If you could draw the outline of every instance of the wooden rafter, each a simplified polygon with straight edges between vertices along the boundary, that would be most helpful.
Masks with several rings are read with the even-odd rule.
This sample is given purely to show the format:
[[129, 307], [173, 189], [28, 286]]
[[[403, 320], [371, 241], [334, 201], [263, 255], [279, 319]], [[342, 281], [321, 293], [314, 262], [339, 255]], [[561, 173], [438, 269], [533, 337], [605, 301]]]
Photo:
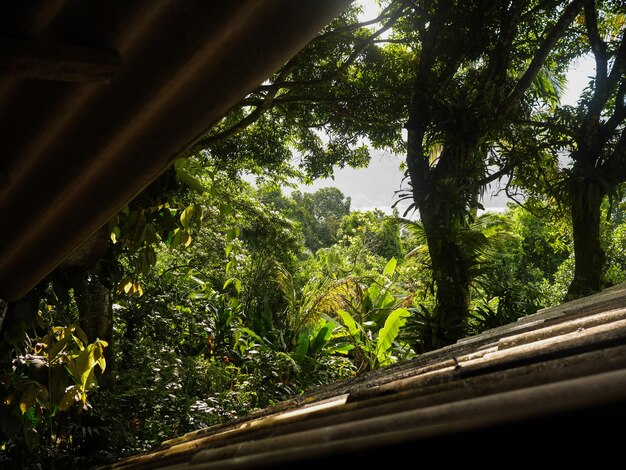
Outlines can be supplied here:
[[115, 51], [100, 49], [80, 47], [43, 42], [24, 41], [8, 39], [0, 39], [0, 74], [9, 75], [13, 77], [56, 81], [86, 83], [107, 83], [120, 71], [122, 64], [120, 55]]

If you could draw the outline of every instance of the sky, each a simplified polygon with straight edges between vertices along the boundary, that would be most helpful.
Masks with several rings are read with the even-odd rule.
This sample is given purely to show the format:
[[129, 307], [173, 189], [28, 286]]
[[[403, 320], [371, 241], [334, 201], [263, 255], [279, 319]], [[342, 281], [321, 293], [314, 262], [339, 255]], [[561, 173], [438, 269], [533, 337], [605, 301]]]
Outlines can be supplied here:
[[[342, 168], [335, 168], [333, 179], [329, 178], [315, 181], [312, 185], [302, 185], [297, 189], [303, 192], [313, 192], [323, 187], [335, 187], [351, 198], [351, 206], [353, 210], [371, 210], [377, 208], [390, 214], [392, 204], [397, 201], [396, 193], [401, 187], [403, 176], [400, 166], [403, 160], [403, 156], [375, 150], [372, 154], [370, 165], [364, 169]], [[594, 64], [591, 57], [586, 57], [574, 63], [567, 77], [567, 88], [561, 100], [562, 104], [575, 105], [580, 94], [588, 83], [590, 76], [594, 74]], [[504, 194], [495, 195], [497, 187], [487, 188], [483, 204], [487, 210], [502, 210], [506, 207], [507, 199]], [[365, 20], [374, 18], [379, 10], [374, 0], [359, 0], [365, 10], [361, 17]], [[402, 214], [410, 202], [400, 202], [397, 206]], [[413, 214], [412, 218], [417, 218], [417, 214]]]

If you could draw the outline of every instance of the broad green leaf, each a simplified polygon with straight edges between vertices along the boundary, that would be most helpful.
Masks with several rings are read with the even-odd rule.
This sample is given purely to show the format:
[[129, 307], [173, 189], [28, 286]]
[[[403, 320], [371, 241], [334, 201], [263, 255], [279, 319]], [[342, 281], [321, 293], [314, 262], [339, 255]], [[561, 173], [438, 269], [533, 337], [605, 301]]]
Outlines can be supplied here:
[[327, 322], [318, 332], [315, 338], [311, 344], [310, 349], [312, 354], [316, 354], [320, 352], [324, 346], [330, 339], [335, 325], [331, 322]]
[[82, 395], [81, 400], [83, 401], [83, 405], [86, 404], [87, 399], [86, 392], [88, 390], [90, 390], [95, 383], [95, 367], [91, 369], [90, 369], [85, 380], [85, 386], [83, 392], [82, 390]]
[[50, 362], [54, 361], [54, 360], [61, 351], [68, 343], [73, 338], [70, 334], [69, 336], [66, 336], [61, 339], [51, 348], [50, 349], [48, 353], [48, 357]]
[[146, 250], [141, 250], [138, 254], [139, 269], [137, 270], [141, 273], [145, 275], [148, 273], [149, 269], [149, 265], [148, 263]]
[[383, 275], [389, 277], [393, 275], [395, 271], [397, 265], [397, 261], [395, 258], [391, 258], [385, 267], [383, 271]]
[[192, 242], [192, 237], [188, 231], [185, 231], [181, 240], [181, 242], [185, 247], [189, 247]]
[[228, 231], [226, 237], [226, 242], [228, 243], [232, 242], [235, 238], [238, 238], [240, 234], [240, 230], [239, 227], [231, 227]]
[[73, 325], [75, 329], [74, 328], [74, 333], [83, 344], [83, 345], [87, 345], [89, 342], [87, 336], [80, 326], [76, 325]]
[[194, 219], [195, 225], [199, 228], [203, 219], [203, 210], [202, 206], [198, 204], [193, 204], [194, 210]]
[[95, 346], [94, 344], [89, 344], [85, 350], [80, 353], [75, 362], [76, 370], [78, 377], [78, 383], [84, 391], [87, 387], [89, 375], [96, 364], [96, 360], [94, 352]]
[[179, 228], [177, 228], [174, 232], [172, 239], [170, 243], [169, 248], [172, 249], [176, 248], [180, 244], [183, 237], [183, 231]]
[[187, 186], [199, 194], [206, 192], [206, 188], [202, 182], [198, 179], [185, 170], [181, 168], [177, 168], [177, 171], [176, 171], [178, 179], [184, 183]]
[[396, 302], [396, 300], [390, 292], [385, 292], [383, 296], [379, 299], [379, 304], [380, 304], [378, 308], [388, 308], [393, 306]]
[[372, 305], [375, 305], [377, 300], [378, 299], [380, 295], [381, 289], [380, 285], [376, 283], [373, 283], [368, 287], [367, 292], [368, 296], [372, 303]]
[[376, 353], [380, 363], [382, 363], [386, 357], [386, 353], [391, 347], [399, 332], [399, 329], [406, 323], [406, 318], [410, 316], [410, 312], [405, 308], [398, 308], [389, 315], [382, 329], [380, 330], [377, 342]]
[[195, 205], [190, 205], [184, 209], [180, 217], [180, 221], [183, 227], [185, 228], [189, 228], [191, 222], [194, 217], [195, 213], [196, 207]]
[[232, 268], [235, 264], [235, 260], [233, 259], [231, 259], [227, 264], [225, 268], [225, 272], [228, 273]]
[[344, 324], [348, 329], [351, 335], [355, 336], [359, 333], [359, 329], [356, 322], [352, 316], [346, 311], [341, 309], [337, 311], [337, 315], [340, 317]]
[[68, 388], [64, 395], [59, 404], [59, 409], [62, 411], [67, 411], [75, 402], [79, 400], [81, 395], [80, 392], [80, 387], [77, 385], [73, 385]]
[[176, 171], [188, 168], [190, 165], [190, 163], [188, 158], [179, 158], [175, 160], [174, 165]]
[[338, 345], [333, 347], [332, 347], [327, 350], [329, 354], [347, 354], [355, 347], [354, 344], [348, 343], [342, 343]]
[[246, 334], [251, 337], [255, 340], [261, 345], [268, 347], [268, 346], [271, 347], [271, 344], [268, 343], [268, 341], [261, 337], [256, 333], [248, 328], [242, 327], [237, 330], [239, 331]]
[[294, 352], [297, 361], [300, 362], [304, 359], [309, 349], [309, 336], [307, 331], [300, 333]]
[[101, 374], [105, 371], [106, 367], [106, 361], [104, 357], [104, 348], [108, 347], [108, 342], [99, 339], [93, 344], [95, 345], [94, 352], [94, 357], [101, 370]]

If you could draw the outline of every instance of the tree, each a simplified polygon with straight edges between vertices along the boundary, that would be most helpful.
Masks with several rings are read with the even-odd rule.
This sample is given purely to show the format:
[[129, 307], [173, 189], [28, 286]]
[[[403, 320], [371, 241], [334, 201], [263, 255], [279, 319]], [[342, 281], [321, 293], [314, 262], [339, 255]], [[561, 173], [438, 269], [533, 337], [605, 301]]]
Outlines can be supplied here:
[[[358, 143], [366, 136], [372, 146], [406, 152], [410, 187], [407, 195], [418, 209], [427, 235], [441, 315], [452, 316], [451, 324], [462, 325], [468, 314], [472, 278], [457, 236], [468, 227], [479, 206], [481, 188], [512, 170], [514, 161], [505, 162], [497, 151], [497, 142], [512, 138], [512, 118], [530, 114], [541, 96], [529, 92], [554, 49], [582, 7], [583, 0], [521, 1], [517, 2], [476, 0], [471, 2], [436, 0], [416, 4], [402, 0], [389, 0], [377, 19], [359, 25], [354, 9], [340, 18], [270, 80], [247, 97], [213, 132], [197, 144], [218, 162], [233, 162], [245, 155], [257, 162], [284, 162], [284, 150], [268, 152], [254, 136], [270, 136], [277, 150], [289, 142], [302, 156], [302, 165], [309, 177], [327, 175], [333, 164], [362, 164], [367, 161], [367, 149]], [[260, 150], [250, 154], [229, 138], [240, 133]], [[557, 74], [565, 69], [565, 63], [553, 58], [550, 64]], [[406, 144], [401, 136], [403, 122], [409, 135]], [[500, 165], [496, 172], [488, 174], [487, 168]], [[280, 123], [282, 132], [275, 130]]]
[[319, 248], [329, 247], [338, 241], [337, 233], [342, 218], [350, 213], [350, 197], [346, 198], [341, 191], [336, 188], [329, 187], [320, 189], [313, 193], [302, 193], [295, 191], [291, 196], [295, 204], [292, 210], [292, 217], [301, 223], [305, 239], [305, 244], [314, 254]]
[[[626, 181], [626, 105], [625, 101], [626, 85], [626, 35], [623, 27], [615, 23], [615, 13], [606, 10], [599, 13], [595, 1], [587, 0], [585, 4], [585, 28], [591, 51], [595, 59], [596, 69], [592, 91], [581, 100], [574, 125], [571, 129], [574, 144], [570, 154], [573, 164], [567, 175], [567, 192], [572, 221], [575, 257], [575, 267], [574, 278], [568, 290], [567, 298], [576, 298], [600, 290], [603, 265], [606, 258], [600, 242], [600, 228], [601, 204], [606, 196], [614, 197], [618, 185]], [[600, 22], [600, 15], [609, 17], [609, 21]]]
[[339, 233], [341, 237], [341, 241], [344, 246], [357, 245], [374, 255], [378, 256], [386, 260], [393, 258], [400, 259], [404, 256], [404, 251], [401, 245], [400, 232], [400, 222], [395, 214], [389, 217], [377, 209], [372, 211], [355, 211], [346, 216], [341, 222]]
[[[545, 159], [542, 171], [526, 166], [523, 170], [528, 176], [519, 175], [530, 192], [546, 194], [567, 208], [572, 226], [575, 257], [574, 276], [565, 298], [572, 299], [598, 291], [603, 286], [602, 275], [606, 258], [601, 241], [601, 206], [606, 198], [616, 202], [619, 185], [626, 182], [626, 108], [625, 100], [626, 86], [626, 41], [623, 22], [623, 8], [616, 3], [585, 0], [584, 15], [578, 23], [578, 30], [572, 48], [574, 55], [591, 54], [595, 61], [595, 75], [575, 106], [561, 106], [548, 115], [537, 114], [527, 123], [534, 128], [535, 149], [537, 145], [550, 149], [551, 161]], [[569, 164], [561, 165], [564, 155], [568, 156]]]
[[467, 229], [477, 208], [480, 189], [509, 170], [506, 166], [494, 174], [486, 175], [490, 163], [488, 150], [510, 124], [514, 115], [529, 112], [525, 96], [557, 42], [565, 33], [582, 6], [582, 1], [562, 2], [483, 2], [460, 2], [443, 0], [422, 3], [415, 8], [413, 29], [418, 31], [420, 50], [408, 120], [407, 164], [414, 204], [419, 209], [430, 252], [440, 314], [451, 318], [450, 324], [456, 326], [464, 324], [468, 314], [471, 276], [458, 235]]

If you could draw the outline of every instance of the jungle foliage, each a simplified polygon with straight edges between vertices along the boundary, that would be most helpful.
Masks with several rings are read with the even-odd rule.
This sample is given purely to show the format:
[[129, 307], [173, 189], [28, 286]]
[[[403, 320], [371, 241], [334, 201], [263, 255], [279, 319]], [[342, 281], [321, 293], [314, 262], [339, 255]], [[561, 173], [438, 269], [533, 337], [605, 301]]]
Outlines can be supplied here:
[[[626, 205], [620, 193], [626, 176], [625, 14], [620, 2], [584, 0], [456, 1], [382, 0], [379, 17], [363, 22], [356, 5], [338, 18], [276, 74], [248, 95], [187, 153], [94, 236], [94, 251], [83, 261], [62, 265], [22, 300], [11, 305], [1, 326], [0, 364], [0, 466], [6, 468], [88, 467], [142, 451], [183, 433], [231, 420], [311, 389], [416, 356], [563, 301], [626, 280]], [[331, 175], [334, 167], [366, 167], [372, 148], [405, 154], [405, 184], [397, 193], [412, 204], [408, 213], [352, 210], [350, 200], [336, 187], [310, 192], [295, 184]], [[596, 73], [574, 107], [559, 104], [567, 68], [587, 53], [595, 57]], [[512, 201], [505, 212], [485, 213], [480, 200], [489, 186], [497, 181]]]

